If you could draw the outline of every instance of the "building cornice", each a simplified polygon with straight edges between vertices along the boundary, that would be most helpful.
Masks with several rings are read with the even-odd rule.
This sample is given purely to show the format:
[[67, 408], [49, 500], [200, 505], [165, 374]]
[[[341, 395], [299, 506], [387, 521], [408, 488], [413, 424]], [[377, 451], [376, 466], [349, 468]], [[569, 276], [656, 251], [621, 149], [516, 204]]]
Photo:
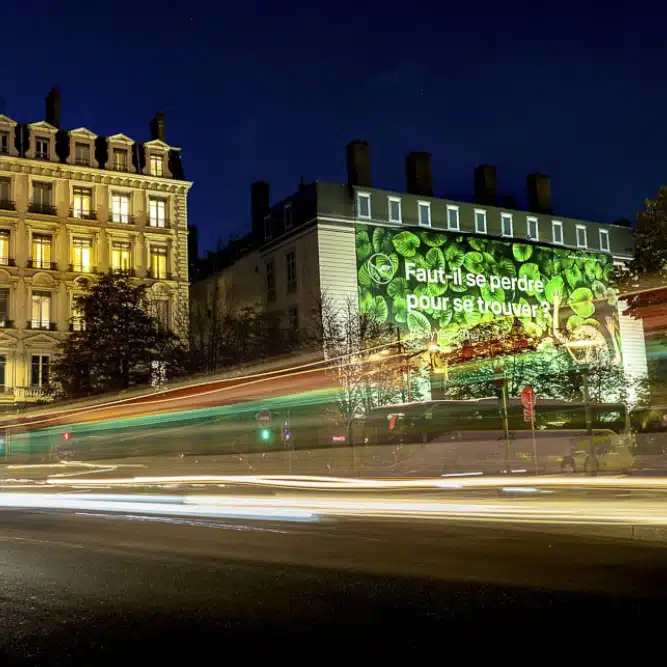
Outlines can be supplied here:
[[40, 160], [7, 156], [2, 156], [0, 160], [0, 170], [37, 176], [90, 182], [102, 184], [154, 190], [176, 194], [187, 194], [193, 182], [169, 178], [164, 178], [141, 174], [115, 172], [108, 170], [69, 164], [47, 162]]

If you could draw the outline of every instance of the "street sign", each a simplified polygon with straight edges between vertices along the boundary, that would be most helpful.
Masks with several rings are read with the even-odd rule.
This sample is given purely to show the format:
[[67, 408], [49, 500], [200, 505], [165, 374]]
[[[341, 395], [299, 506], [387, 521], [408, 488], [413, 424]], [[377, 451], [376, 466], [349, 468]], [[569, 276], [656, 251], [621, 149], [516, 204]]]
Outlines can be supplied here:
[[522, 391], [520, 397], [521, 402], [524, 408], [534, 408], [536, 401], [536, 395], [533, 387], [528, 385]]
[[534, 422], [534, 410], [532, 406], [531, 407], [525, 408], [523, 409], [523, 413], [524, 421], [530, 423]]
[[269, 410], [260, 410], [256, 416], [258, 422], [261, 427], [265, 428], [269, 426], [271, 422], [271, 414]]

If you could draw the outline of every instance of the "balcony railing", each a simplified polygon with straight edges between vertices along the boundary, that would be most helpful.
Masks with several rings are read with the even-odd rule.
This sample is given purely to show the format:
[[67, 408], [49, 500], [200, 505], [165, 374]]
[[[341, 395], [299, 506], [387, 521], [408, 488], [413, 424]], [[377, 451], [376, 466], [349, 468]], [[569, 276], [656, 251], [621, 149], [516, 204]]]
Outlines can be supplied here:
[[48, 270], [57, 271], [58, 267], [56, 262], [49, 261], [37, 259], [28, 259], [27, 264], [27, 268]]
[[0, 144], [0, 154], [4, 155], [8, 155], [9, 153], [9, 145], [7, 144]]
[[0, 199], [0, 209], [3, 210], [13, 211], [16, 210], [15, 202], [11, 200], [7, 199]]
[[0, 328], [11, 329], [15, 328], [14, 327], [14, 320], [5, 319], [4, 320], [0, 320]]
[[84, 211], [78, 210], [77, 212], [74, 208], [70, 208], [69, 215], [70, 218], [85, 220], [97, 220], [97, 212], [92, 210]]
[[76, 165], [83, 166], [90, 166], [91, 162], [91, 161], [90, 157], [86, 157], [78, 156], [80, 157], [75, 157], [74, 161]]
[[16, 266], [16, 262], [14, 258], [0, 256], [0, 265], [3, 266], [9, 266], [14, 267]]
[[85, 321], [82, 319], [75, 319], [68, 323], [68, 330], [71, 332], [79, 332], [85, 330]]
[[55, 206], [50, 204], [34, 202], [31, 202], [28, 209], [30, 213], [33, 213], [47, 215], [56, 215], [57, 211]]
[[33, 386], [21, 388], [16, 389], [22, 389], [25, 397], [26, 398], [48, 399], [53, 397], [54, 391], [47, 385], [42, 386]]
[[109, 218], [109, 222], [116, 224], [127, 224], [132, 225], [136, 224], [135, 216], [131, 215], [115, 215], [110, 211]]
[[85, 273], [97, 273], [97, 267], [93, 266], [89, 264], [68, 264], [68, 272]]
[[113, 274], [120, 275], [126, 275], [132, 277], [136, 277], [136, 269], [132, 268], [111, 267], [110, 269]]
[[160, 280], [172, 280], [172, 276], [171, 272], [157, 271], [152, 270], [154, 269], [147, 269], [147, 278], [151, 279]]
[[49, 152], [37, 151], [36, 151], [35, 155], [35, 159], [42, 160], [50, 160], [50, 156]]
[[26, 327], [27, 329], [38, 330], [42, 330], [57, 331], [57, 323], [53, 322], [38, 320], [28, 320]]

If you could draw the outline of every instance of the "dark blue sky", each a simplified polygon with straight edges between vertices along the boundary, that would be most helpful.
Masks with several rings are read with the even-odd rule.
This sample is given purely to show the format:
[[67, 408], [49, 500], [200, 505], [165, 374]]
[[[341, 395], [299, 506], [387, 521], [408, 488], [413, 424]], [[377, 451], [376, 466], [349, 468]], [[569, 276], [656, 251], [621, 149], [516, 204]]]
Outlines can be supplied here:
[[525, 199], [525, 175], [535, 169], [551, 175], [554, 210], [561, 215], [604, 221], [632, 216], [667, 178], [667, 88], [663, 84], [667, 49], [662, 22], [645, 16], [620, 15], [530, 14], [522, 3], [464, 3], [470, 13], [420, 9], [437, 3], [254, 1], [235, 3], [153, 1], [59, 2], [5, 0], [3, 7], [3, 75], [0, 81], [5, 113], [25, 123], [43, 119], [44, 97], [54, 83], [62, 88], [62, 123], [67, 128], [86, 126], [98, 134], [126, 133], [137, 140], [148, 139], [148, 121], [158, 109], [166, 113], [168, 142], [182, 147], [186, 176], [195, 182], [190, 199], [190, 221], [201, 229], [200, 249], [213, 248], [217, 240], [249, 229], [249, 183], [256, 179], [268, 180], [274, 201], [294, 191], [300, 179], [345, 181], [344, 145], [356, 136], [370, 141], [374, 185], [404, 190], [404, 153], [413, 150], [431, 151], [437, 195], [470, 198], [474, 165], [485, 162], [497, 165], [500, 191]]

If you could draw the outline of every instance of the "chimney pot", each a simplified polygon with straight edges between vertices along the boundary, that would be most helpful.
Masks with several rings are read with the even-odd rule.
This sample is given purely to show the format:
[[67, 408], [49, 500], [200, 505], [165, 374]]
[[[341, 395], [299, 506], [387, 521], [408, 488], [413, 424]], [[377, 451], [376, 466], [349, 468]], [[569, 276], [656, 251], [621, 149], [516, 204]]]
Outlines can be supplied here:
[[54, 86], [48, 94], [45, 100], [45, 118], [46, 122], [60, 130], [61, 124], [61, 112], [60, 89]]
[[346, 148], [348, 179], [348, 186], [372, 187], [370, 161], [370, 151], [368, 142], [356, 139], [348, 143]]
[[150, 135], [152, 140], [159, 140], [166, 143], [166, 137], [165, 116], [163, 112], [158, 112], [155, 117], [151, 120], [150, 125]]
[[536, 172], [529, 175], [526, 180], [527, 184], [528, 198], [528, 210], [534, 213], [551, 215], [552, 211], [550, 184], [550, 177]]
[[408, 193], [417, 195], [433, 197], [433, 190], [431, 160], [431, 155], [426, 152], [411, 152], [406, 157], [406, 183]]
[[496, 167], [489, 165], [480, 165], [474, 169], [474, 188], [475, 202], [482, 205], [491, 206], [498, 206], [498, 193], [496, 173]]

